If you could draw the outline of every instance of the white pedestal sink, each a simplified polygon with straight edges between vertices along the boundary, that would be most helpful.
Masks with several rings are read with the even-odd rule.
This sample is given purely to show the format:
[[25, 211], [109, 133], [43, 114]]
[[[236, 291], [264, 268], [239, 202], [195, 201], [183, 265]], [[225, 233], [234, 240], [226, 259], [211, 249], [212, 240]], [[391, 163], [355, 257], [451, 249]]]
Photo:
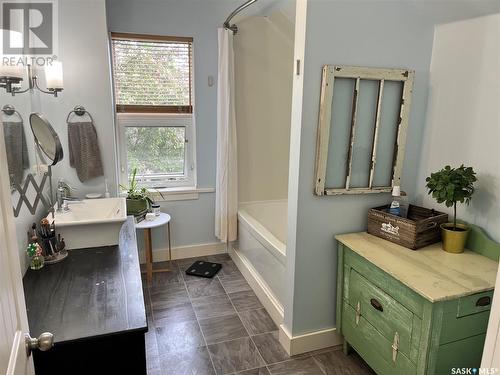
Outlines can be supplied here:
[[[125, 198], [105, 198], [101, 199], [89, 199], [76, 202], [70, 202], [69, 207], [69, 211], [59, 212], [55, 212], [55, 219], [56, 233], [60, 234], [66, 244], [66, 250], [75, 249], [96, 247], [117, 245], [119, 241], [119, 233], [122, 225], [126, 220], [126, 203]], [[47, 219], [52, 223], [52, 215], [48, 214]]]

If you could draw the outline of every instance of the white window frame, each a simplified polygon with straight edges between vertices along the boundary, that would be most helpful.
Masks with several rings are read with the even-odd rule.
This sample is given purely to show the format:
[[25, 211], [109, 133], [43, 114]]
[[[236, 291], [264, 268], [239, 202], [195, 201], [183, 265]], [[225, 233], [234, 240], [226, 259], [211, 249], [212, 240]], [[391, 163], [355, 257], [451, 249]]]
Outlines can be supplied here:
[[129, 183], [126, 138], [125, 132], [127, 127], [185, 127], [185, 135], [186, 139], [185, 150], [185, 169], [184, 171], [185, 179], [173, 180], [166, 176], [164, 180], [160, 180], [157, 184], [140, 185], [152, 190], [166, 191], [177, 188], [189, 188], [196, 189], [197, 185], [196, 160], [196, 137], [194, 114], [143, 113], [117, 113], [116, 118], [119, 154], [119, 168], [120, 184], [127, 187]]

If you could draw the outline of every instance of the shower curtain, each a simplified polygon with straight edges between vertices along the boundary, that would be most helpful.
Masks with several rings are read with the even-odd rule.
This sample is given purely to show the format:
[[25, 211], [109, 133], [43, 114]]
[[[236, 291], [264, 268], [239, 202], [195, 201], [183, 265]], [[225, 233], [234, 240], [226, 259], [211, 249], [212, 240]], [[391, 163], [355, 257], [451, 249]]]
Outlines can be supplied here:
[[224, 28], [218, 28], [218, 46], [219, 50], [218, 59], [217, 110], [217, 167], [215, 221], [215, 236], [224, 242], [234, 241], [237, 237], [237, 211], [238, 207], [237, 188], [237, 148], [234, 87], [234, 67], [233, 36], [231, 31]]

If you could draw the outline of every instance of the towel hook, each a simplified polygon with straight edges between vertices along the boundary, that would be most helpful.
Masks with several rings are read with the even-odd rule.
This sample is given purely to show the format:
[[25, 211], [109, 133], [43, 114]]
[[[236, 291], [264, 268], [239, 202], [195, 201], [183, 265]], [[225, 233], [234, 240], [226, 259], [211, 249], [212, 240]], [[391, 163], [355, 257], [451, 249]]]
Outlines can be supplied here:
[[91, 114], [86, 110], [84, 106], [80, 105], [77, 105], [69, 112], [67, 118], [66, 117], [66, 122], [69, 123], [69, 119], [71, 115], [71, 114], [75, 113], [74, 114], [80, 117], [86, 114], [89, 116], [93, 124], [94, 122], [94, 121]]
[[10, 104], [7, 104], [3, 106], [4, 107], [0, 110], [8, 116], [12, 116], [13, 114], [17, 114], [21, 121], [22, 122], [24, 121], [20, 113], [16, 110], [14, 106]]

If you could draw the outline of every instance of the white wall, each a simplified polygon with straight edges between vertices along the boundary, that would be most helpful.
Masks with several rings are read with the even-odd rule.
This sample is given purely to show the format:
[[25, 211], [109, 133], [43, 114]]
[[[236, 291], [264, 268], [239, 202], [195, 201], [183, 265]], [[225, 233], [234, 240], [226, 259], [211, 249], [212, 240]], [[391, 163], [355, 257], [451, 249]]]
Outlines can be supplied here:
[[[116, 183], [115, 172], [113, 116], [111, 102], [111, 91], [109, 71], [109, 60], [107, 46], [107, 32], [104, 0], [79, 1], [75, 0], [58, 1], [59, 46], [57, 58], [63, 62], [64, 78], [64, 90], [58, 98], [35, 91], [11, 97], [3, 91], [1, 95], [1, 106], [12, 103], [24, 118], [24, 126], [27, 139], [31, 165], [35, 165], [34, 144], [29, 125], [29, 116], [31, 112], [39, 112], [45, 115], [59, 135], [65, 154], [63, 161], [53, 168], [54, 184], [62, 177], [78, 190], [74, 195], [83, 195], [88, 192], [96, 191], [103, 192], [104, 178], [98, 178], [83, 184], [79, 182], [74, 169], [69, 167], [69, 155], [68, 151], [66, 117], [69, 111], [77, 104], [83, 105], [91, 112], [96, 124], [105, 172], [109, 180], [112, 191]], [[47, 211], [41, 205], [33, 217], [24, 206], [16, 220], [16, 228], [21, 266], [23, 271], [27, 269], [26, 246], [26, 232], [33, 222], [37, 222]], [[46, 87], [43, 68], [36, 71], [40, 79], [40, 87]], [[17, 195], [13, 194], [13, 199], [17, 203]], [[29, 197], [34, 198], [32, 192]]]
[[426, 177], [446, 165], [457, 166], [463, 164], [474, 167], [478, 175], [477, 189], [469, 207], [459, 205], [457, 217], [483, 227], [496, 241], [500, 241], [500, 107], [498, 103], [500, 96], [500, 15], [495, 15], [437, 26], [435, 30], [431, 68], [429, 105], [427, 123], [422, 152], [419, 176], [419, 200], [424, 206], [444, 210], [445, 206], [437, 204], [427, 193], [424, 187]]
[[[73, 194], [81, 197], [90, 192], [104, 192], [104, 177], [95, 178], [84, 183], [80, 182], [76, 174], [76, 170], [69, 165], [69, 157], [66, 118], [68, 113], [77, 105], [83, 105], [92, 115], [98, 136], [104, 170], [112, 194], [116, 193], [115, 135], [113, 123], [112, 92], [110, 77], [105, 4], [105, 0], [80, 1], [76, 0], [60, 0], [58, 4], [59, 38], [58, 59], [63, 62], [64, 90], [57, 98], [44, 94], [35, 93], [37, 98], [34, 109], [44, 114], [52, 124], [59, 136], [64, 150], [64, 160], [53, 168], [55, 186], [59, 178], [64, 178], [66, 182], [77, 189]], [[45, 87], [43, 71], [40, 75], [42, 87]], [[83, 121], [80, 117], [76, 117], [76, 121]]]
[[290, 137], [290, 126], [293, 61], [294, 23], [283, 10], [275, 10], [267, 16], [250, 17], [237, 23], [239, 31], [234, 38], [237, 136], [238, 140], [238, 196], [240, 202], [286, 199], [288, 186], [288, 168]]

